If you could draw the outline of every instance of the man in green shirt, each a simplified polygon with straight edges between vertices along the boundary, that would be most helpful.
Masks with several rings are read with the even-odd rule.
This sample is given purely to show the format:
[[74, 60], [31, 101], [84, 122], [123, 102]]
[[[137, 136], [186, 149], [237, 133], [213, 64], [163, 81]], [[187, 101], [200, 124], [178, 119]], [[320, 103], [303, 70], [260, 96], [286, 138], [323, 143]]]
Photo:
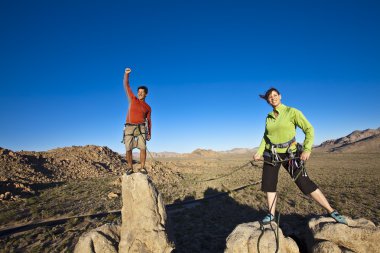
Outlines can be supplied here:
[[[271, 88], [264, 95], [260, 95], [274, 110], [267, 115], [265, 132], [257, 152], [253, 157], [255, 161], [260, 160], [264, 155], [264, 162], [262, 180], [262, 190], [266, 192], [269, 212], [262, 221], [262, 223], [269, 223], [274, 220], [277, 196], [276, 190], [277, 186], [279, 169], [282, 165], [288, 172], [292, 176], [300, 190], [306, 195], [310, 195], [314, 200], [329, 212], [330, 216], [340, 223], [347, 224], [345, 218], [332, 208], [322, 192], [312, 180], [308, 176], [302, 164], [309, 159], [314, 139], [314, 130], [312, 126], [305, 117], [302, 112], [294, 108], [281, 104], [281, 94], [277, 89]], [[302, 151], [298, 149], [299, 145], [295, 142], [296, 128], [301, 128], [305, 135], [304, 147]]]

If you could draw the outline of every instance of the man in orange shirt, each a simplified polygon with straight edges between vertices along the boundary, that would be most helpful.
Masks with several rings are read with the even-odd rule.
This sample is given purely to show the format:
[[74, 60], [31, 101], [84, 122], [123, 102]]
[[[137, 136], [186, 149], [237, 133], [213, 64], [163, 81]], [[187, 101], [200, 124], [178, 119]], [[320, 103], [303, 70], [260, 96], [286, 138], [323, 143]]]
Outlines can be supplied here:
[[151, 109], [149, 105], [144, 101], [148, 93], [148, 88], [144, 86], [138, 87], [137, 92], [138, 90], [137, 97], [132, 92], [129, 82], [129, 76], [131, 69], [126, 67], [124, 77], [124, 86], [129, 102], [129, 107], [126, 120], [124, 131], [124, 141], [126, 149], [126, 157], [128, 164], [127, 174], [133, 173], [132, 154], [132, 149], [137, 147], [140, 151], [140, 162], [141, 166], [139, 172], [147, 175], [147, 170], [145, 169], [146, 153], [146, 141], [151, 139]]

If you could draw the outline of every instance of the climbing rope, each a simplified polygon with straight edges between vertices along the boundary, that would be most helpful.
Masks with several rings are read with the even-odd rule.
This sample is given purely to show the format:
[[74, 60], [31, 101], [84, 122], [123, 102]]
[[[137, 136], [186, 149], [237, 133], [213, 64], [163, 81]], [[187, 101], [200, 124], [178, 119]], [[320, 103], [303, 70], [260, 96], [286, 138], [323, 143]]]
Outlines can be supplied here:
[[[227, 173], [217, 177], [204, 180], [194, 181], [198, 183], [203, 182], [207, 182], [223, 178], [231, 175], [244, 168], [248, 165], [250, 164], [254, 167], [257, 166], [253, 163], [256, 161], [251, 160], [247, 162], [240, 166], [239, 166], [231, 172], [229, 173]], [[154, 164], [158, 164], [167, 169], [170, 169], [161, 162], [155, 159], [146, 145], [146, 150], [147, 152]], [[139, 127], [139, 134], [135, 137], [137, 137], [141, 134], [143, 138], [146, 143], [145, 133], [142, 133]]]
[[[273, 162], [265, 161], [263, 162], [274, 166], [278, 164], [278, 163], [282, 163], [288, 161], [289, 163], [289, 169], [293, 171], [292, 172], [291, 176], [294, 182], [295, 181], [296, 181], [301, 174], [306, 175], [306, 169], [304, 161], [300, 160], [299, 159], [299, 163], [295, 162], [301, 157], [291, 157], [293, 158], [286, 159], [282, 159]], [[269, 222], [271, 230], [272, 230], [275, 236], [276, 242], [276, 248], [275, 253], [277, 253], [279, 249], [279, 228], [281, 212], [278, 212], [277, 221], [277, 229], [275, 230], [272, 225], [272, 221]], [[261, 233], [258, 239], [257, 245], [257, 249], [258, 253], [260, 253], [260, 241], [265, 232], [264, 223], [263, 225], [261, 221], [260, 224]], [[274, 204], [276, 201], [278, 197], [278, 193], [276, 191], [274, 199], [270, 207], [268, 205], [269, 209], [269, 215], [270, 213], [271, 215]], [[293, 175], [294, 167], [294, 166], [300, 169], [296, 176]]]
[[[277, 225], [277, 234], [276, 232], [272, 225], [272, 221], [269, 222], [270, 227], [274, 234], [276, 241], [276, 248], [275, 252], [277, 253], [279, 249], [279, 229], [280, 217], [280, 213], [278, 214]], [[260, 223], [260, 227], [261, 233], [259, 237], [258, 236], [257, 249], [258, 253], [260, 253], [260, 248], [259, 248], [261, 237], [264, 235], [265, 229], [264, 225], [261, 221]], [[268, 205], [269, 209], [269, 215], [270, 213], [271, 215], [274, 204], [275, 203], [277, 199], [278, 194], [276, 191], [274, 199], [270, 207]]]
[[251, 164], [254, 168], [255, 166], [254, 162], [255, 161], [251, 160], [249, 161], [244, 164], [240, 166], [239, 166], [231, 172], [229, 173], [227, 173], [217, 177], [204, 180], [196, 181], [197, 182], [206, 182], [215, 180], [219, 179], [224, 178], [231, 175], [244, 168], [248, 165]]

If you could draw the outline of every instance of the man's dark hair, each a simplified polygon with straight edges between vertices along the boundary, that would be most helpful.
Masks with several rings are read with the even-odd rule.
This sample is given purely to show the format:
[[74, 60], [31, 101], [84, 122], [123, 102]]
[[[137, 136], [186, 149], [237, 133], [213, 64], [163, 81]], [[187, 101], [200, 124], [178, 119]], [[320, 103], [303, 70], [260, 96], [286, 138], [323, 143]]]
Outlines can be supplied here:
[[145, 86], [139, 86], [137, 90], [143, 89], [144, 90], [147, 95], [148, 93], [148, 88]]
[[259, 95], [261, 98], [266, 100], [267, 102], [269, 95], [273, 92], [271, 91], [275, 91], [278, 95], [282, 95], [280, 93], [276, 88], [273, 87], [269, 89], [269, 91], [268, 89], [264, 95]]

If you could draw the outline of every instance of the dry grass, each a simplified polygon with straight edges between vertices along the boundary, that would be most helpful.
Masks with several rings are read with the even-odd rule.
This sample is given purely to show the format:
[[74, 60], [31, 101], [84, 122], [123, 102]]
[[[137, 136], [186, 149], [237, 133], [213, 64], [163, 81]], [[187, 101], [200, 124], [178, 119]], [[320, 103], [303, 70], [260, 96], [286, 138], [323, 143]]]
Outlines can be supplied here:
[[[258, 220], [266, 211], [265, 194], [260, 191], [260, 185], [256, 185], [220, 198], [212, 199], [190, 209], [184, 209], [170, 214], [178, 252], [223, 252], [226, 238], [238, 224]], [[371, 220], [379, 226], [380, 220], [380, 206], [378, 200], [380, 193], [380, 158], [378, 154], [327, 154], [315, 153], [307, 165], [309, 175], [325, 194], [333, 206], [344, 214], [356, 218], [361, 217]], [[16, 202], [3, 202], [0, 206], [0, 225], [5, 226], [22, 222], [55, 217], [108, 211], [121, 208], [120, 198], [107, 199], [108, 192], [120, 193], [120, 186], [114, 183], [117, 177], [105, 178], [77, 181], [42, 190], [38, 196]], [[160, 159], [167, 168], [179, 173], [184, 177], [183, 181], [164, 184], [156, 182], [157, 187], [163, 195], [166, 204], [199, 198], [221, 192], [261, 179], [261, 168], [247, 167], [225, 177], [213, 181], [201, 182], [204, 180], [217, 177], [232, 171], [249, 160], [251, 156], [240, 156], [197, 159]], [[99, 219], [74, 219], [64, 224], [51, 227], [43, 227], [1, 238], [0, 243], [0, 252], [70, 252], [82, 233], [107, 222], [120, 222], [120, 218], [116, 214]], [[325, 214], [324, 210], [311, 200], [302, 195], [285, 171], [281, 169], [278, 189], [279, 201], [277, 210], [281, 213], [281, 225], [295, 229], [305, 224], [310, 216]]]

